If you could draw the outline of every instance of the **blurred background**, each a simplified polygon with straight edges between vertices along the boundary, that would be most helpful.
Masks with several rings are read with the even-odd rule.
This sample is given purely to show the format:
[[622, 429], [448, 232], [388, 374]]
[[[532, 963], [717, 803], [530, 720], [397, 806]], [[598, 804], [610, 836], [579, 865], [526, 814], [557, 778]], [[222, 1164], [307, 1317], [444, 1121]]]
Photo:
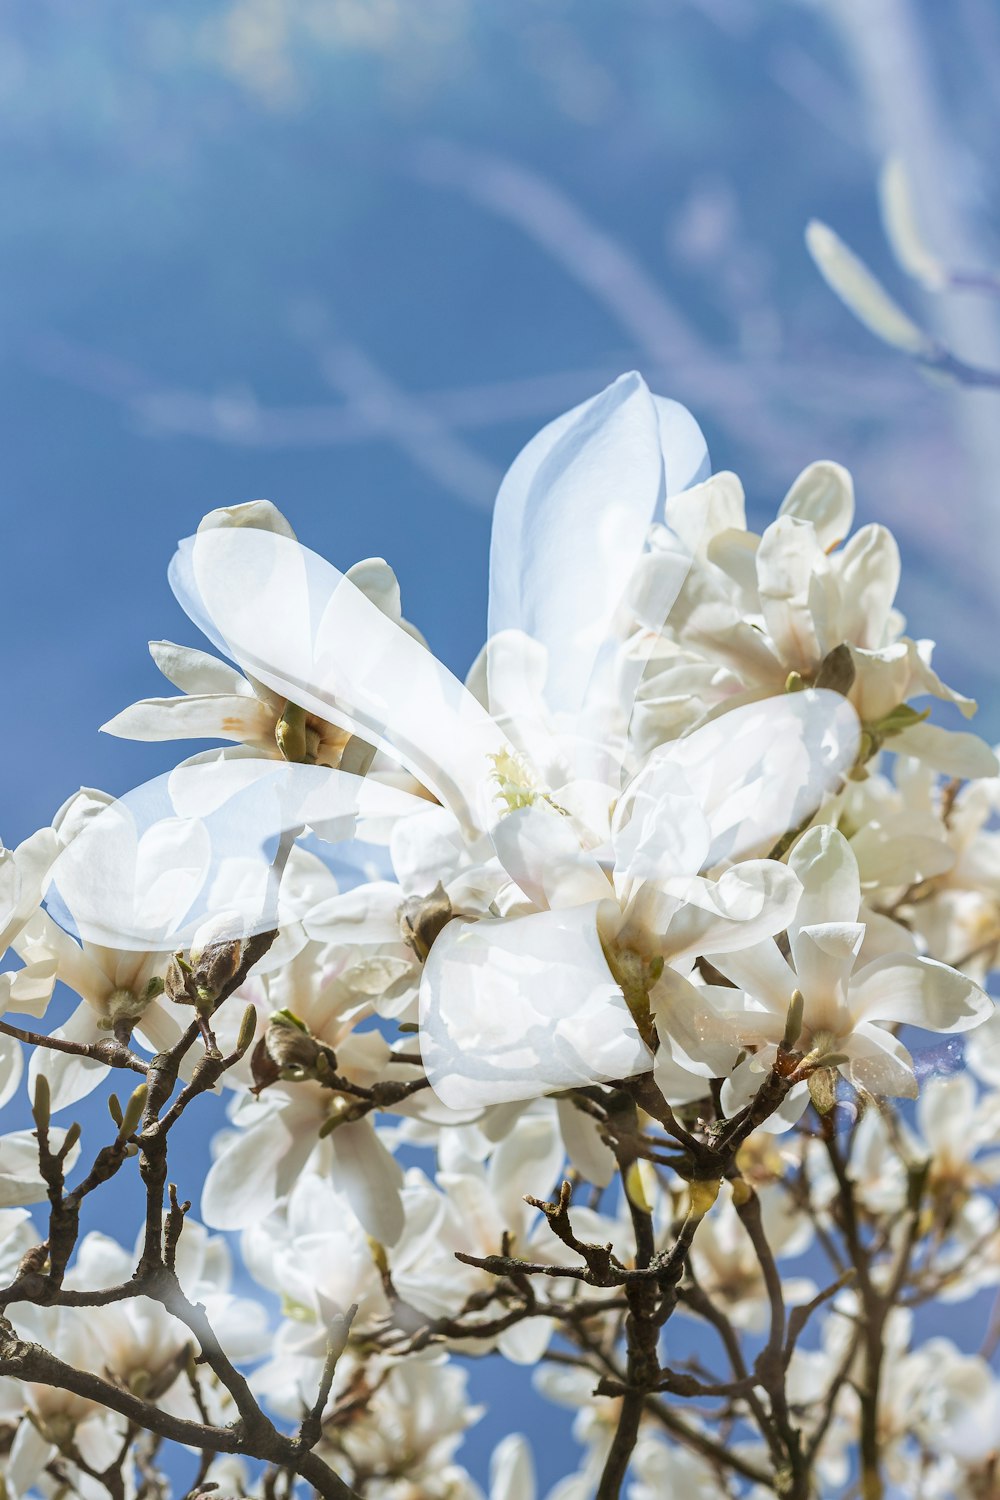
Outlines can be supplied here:
[[[855, 471], [859, 522], [886, 521], [898, 534], [905, 564], [901, 601], [912, 635], [936, 637], [944, 680], [982, 700], [980, 732], [1000, 739], [997, 566], [1000, 537], [1000, 395], [931, 381], [856, 324], [818, 276], [802, 240], [810, 216], [833, 223], [912, 312], [968, 361], [1000, 369], [1000, 300], [969, 292], [928, 299], [895, 268], [880, 225], [875, 182], [889, 153], [905, 161], [924, 235], [935, 252], [963, 270], [1000, 266], [997, 140], [1000, 13], [994, 0], [458, 0], [32, 0], [7, 0], [0, 11], [0, 472], [6, 701], [0, 833], [11, 844], [44, 822], [81, 782], [120, 792], [175, 763], [178, 747], [136, 746], [98, 735], [97, 726], [135, 698], [167, 691], [145, 652], [150, 637], [201, 644], [169, 594], [164, 570], [174, 545], [212, 507], [267, 496], [284, 509], [303, 541], [342, 566], [383, 554], [400, 574], [405, 611], [454, 670], [464, 673], [483, 639], [490, 506], [501, 472], [536, 428], [630, 367], [691, 408], [705, 427], [715, 464], [741, 473], [758, 530], [807, 461], [831, 456]], [[501, 1410], [470, 1439], [468, 1462], [481, 1479], [491, 1440], [523, 1419]], [[567, 1464], [542, 1444], [539, 1467], [551, 1481]]]

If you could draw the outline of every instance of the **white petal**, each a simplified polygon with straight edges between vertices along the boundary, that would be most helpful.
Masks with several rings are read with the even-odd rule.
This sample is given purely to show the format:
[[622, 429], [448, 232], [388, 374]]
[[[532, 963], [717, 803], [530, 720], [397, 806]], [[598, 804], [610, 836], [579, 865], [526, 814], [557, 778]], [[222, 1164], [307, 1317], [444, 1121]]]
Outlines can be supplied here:
[[[701, 1097], [705, 1091], [704, 1079], [725, 1075], [735, 1066], [740, 1049], [739, 1018], [724, 1008], [730, 999], [734, 1010], [740, 998], [736, 992], [720, 987], [714, 991], [695, 986], [668, 968], [651, 996], [653, 1014], [662, 1045], [657, 1054], [656, 1075], [676, 1091], [686, 1080], [674, 1078], [672, 1064], [676, 1064], [687, 1073], [699, 1076], [703, 1083], [692, 1097]], [[669, 1055], [661, 1058], [662, 1051]]]
[[980, 987], [957, 971], [935, 960], [908, 955], [890, 955], [873, 961], [858, 971], [850, 992], [850, 1007], [857, 1018], [908, 1024], [940, 1032], [962, 1032], [974, 1027], [993, 1013], [994, 1003]]
[[[653, 1074], [654, 1080], [665, 1100], [672, 1106], [689, 1103], [706, 1097], [709, 1091], [706, 1079], [710, 1076], [716, 1076], [714, 1072], [709, 1075], [704, 1066], [698, 1074], [694, 1072], [675, 1057], [670, 1042], [665, 1037], [655, 1055]], [[731, 1063], [732, 1057], [726, 1060]]]
[[582, 847], [569, 819], [543, 802], [510, 812], [492, 830], [493, 843], [501, 863], [527, 897], [540, 908], [583, 905], [608, 898], [612, 893], [608, 878], [590, 852]]
[[508, 629], [522, 630], [546, 648], [550, 665], [547, 697], [551, 709], [575, 713], [582, 707], [599, 656], [650, 528], [669, 488], [673, 493], [701, 477], [706, 455], [700, 432], [683, 408], [654, 400], [641, 378], [633, 372], [543, 429], [518, 456], [502, 483], [495, 507], [491, 545], [489, 636]]
[[543, 1357], [554, 1333], [554, 1325], [550, 1319], [539, 1316], [525, 1319], [504, 1330], [497, 1339], [497, 1350], [508, 1362], [534, 1368]]
[[995, 777], [998, 771], [997, 757], [991, 748], [978, 736], [969, 732], [948, 730], [927, 721], [914, 725], [893, 736], [887, 746], [897, 753], [916, 757], [935, 770], [954, 777], [962, 778]]
[[399, 583], [392, 568], [384, 559], [376, 557], [362, 560], [351, 566], [344, 575], [359, 589], [389, 618], [399, 623], [402, 618], [402, 613]]
[[204, 516], [198, 527], [199, 532], [215, 528], [227, 528], [244, 527], [258, 529], [294, 539], [295, 533], [284, 514], [269, 500], [261, 499], [213, 509]]
[[[41, 1202], [47, 1195], [47, 1186], [39, 1174], [38, 1147], [34, 1131], [24, 1130], [0, 1136], [0, 1210]], [[66, 1132], [52, 1127], [50, 1134], [50, 1146], [57, 1152], [64, 1142]], [[68, 1154], [67, 1169], [71, 1169], [80, 1156], [79, 1144]]]
[[839, 1071], [846, 1077], [872, 1094], [893, 1097], [917, 1098], [918, 1088], [911, 1056], [903, 1044], [893, 1035], [877, 1026], [861, 1023], [843, 1043], [841, 1050], [847, 1054], [851, 1061], [841, 1065]]
[[193, 619], [223, 644], [222, 649], [268, 688], [308, 711], [379, 746], [433, 791], [467, 826], [488, 827], [496, 814], [490, 777], [492, 758], [505, 750], [504, 736], [464, 686], [425, 649], [329, 563], [292, 540], [253, 529], [217, 529], [183, 542], [171, 565], [170, 579], [178, 598]]
[[758, 592], [767, 630], [785, 667], [807, 673], [817, 666], [823, 654], [810, 604], [811, 587], [823, 556], [814, 529], [809, 523], [787, 516], [776, 521], [764, 531], [757, 553]]
[[551, 1198], [555, 1184], [563, 1178], [565, 1149], [555, 1112], [550, 1105], [540, 1110], [522, 1114], [498, 1145], [490, 1162], [487, 1179], [490, 1198], [504, 1225], [514, 1229], [526, 1218], [525, 1194], [546, 1199]]
[[365, 1231], [382, 1245], [391, 1246], [399, 1239], [404, 1227], [404, 1216], [400, 1193], [403, 1180], [402, 1169], [379, 1139], [370, 1120], [363, 1119], [338, 1126], [329, 1138], [332, 1149], [331, 1175], [335, 1188], [344, 1194]]
[[798, 877], [803, 887], [792, 933], [800, 927], [824, 922], [853, 923], [857, 921], [861, 900], [860, 883], [857, 861], [851, 846], [841, 833], [828, 825], [820, 825], [807, 831], [798, 841], [789, 855], [788, 865]]
[[977, 1093], [974, 1081], [968, 1073], [962, 1073], [950, 1077], [929, 1079], [921, 1092], [917, 1108], [917, 1120], [925, 1140], [935, 1154], [942, 1153], [958, 1161], [969, 1159], [975, 1149], [974, 1118]]
[[796, 928], [792, 944], [792, 952], [799, 986], [805, 998], [804, 1019], [807, 1026], [813, 1030], [830, 1030], [838, 1033], [846, 1023], [845, 1007], [850, 980], [865, 936], [865, 926], [858, 923], [820, 923]]
[[702, 556], [713, 539], [726, 532], [745, 532], [746, 522], [744, 489], [737, 475], [728, 471], [721, 471], [699, 483], [671, 493], [666, 502], [665, 512], [668, 525], [692, 553]]
[[290, 1189], [315, 1147], [319, 1116], [309, 1121], [290, 1110], [271, 1110], [257, 1125], [234, 1134], [229, 1143], [213, 1163], [205, 1179], [201, 1202], [201, 1218], [212, 1228], [232, 1230], [242, 1229], [262, 1219]]
[[421, 1053], [432, 1087], [445, 1104], [457, 1108], [530, 1098], [585, 1082], [603, 1082], [649, 1070], [653, 1061], [604, 958], [597, 927], [598, 902], [589, 906], [533, 914], [522, 918], [448, 924], [436, 941], [425, 966], [420, 993]]
[[732, 952], [715, 952], [712, 957], [711, 963], [740, 989], [778, 1015], [785, 1015], [797, 984], [796, 977], [774, 941], [767, 941]]
[[274, 740], [274, 716], [256, 697], [212, 695], [189, 696], [142, 700], [132, 705], [101, 726], [101, 731], [118, 737], [141, 741], [155, 741], [195, 738], [217, 738], [239, 742]]
[[544, 783], [550, 781], [549, 766], [557, 764], [560, 751], [546, 701], [545, 690], [549, 667], [548, 655], [545, 647], [520, 630], [508, 629], [499, 632], [488, 640], [481, 656], [487, 684], [486, 703], [490, 713], [515, 747], [524, 754]]
[[821, 547], [827, 552], [848, 536], [854, 517], [854, 488], [850, 472], [835, 462], [822, 460], [810, 464], [796, 479], [786, 495], [779, 509], [779, 516], [789, 516], [811, 523]]
[[685, 773], [669, 754], [651, 757], [642, 771], [632, 779], [617, 805], [612, 822], [612, 843], [614, 851], [616, 883], [650, 880], [658, 882], [677, 876], [694, 876], [708, 864], [712, 839], [708, 818]]
[[861, 730], [854, 708], [840, 695], [826, 690], [792, 693], [747, 704], [725, 713], [655, 754], [625, 791], [614, 820], [617, 827], [627, 818], [633, 797], [656, 779], [658, 764], [668, 761], [680, 767], [709, 823], [713, 841], [703, 867], [767, 852], [786, 831], [805, 822], [855, 761]]
[[339, 874], [364, 880], [363, 862], [349, 860], [353, 840], [384, 842], [399, 816], [426, 808], [426, 801], [380, 782], [321, 767], [244, 757], [185, 764], [94, 811], [56, 861], [47, 905], [62, 925], [89, 942], [113, 948], [156, 953], [187, 946], [208, 919], [216, 923], [216, 937], [266, 930], [288, 909], [282, 905], [282, 877], [289, 869], [288, 844], [309, 829], [325, 840], [345, 842]]
[[[49, 1084], [53, 1112], [65, 1109], [91, 1093], [108, 1073], [108, 1066], [100, 1061], [43, 1047], [37, 1047], [33, 1050], [29, 1066], [29, 1088], [33, 1095], [35, 1080], [40, 1075], [45, 1076]], [[97, 1028], [98, 1015], [92, 1006], [84, 1002], [79, 1005], [65, 1023], [55, 1029], [53, 1035], [69, 1041], [88, 1044], [107, 1038], [108, 1033]]]
[[304, 926], [309, 937], [314, 940], [343, 945], [393, 945], [401, 942], [399, 915], [403, 894], [399, 886], [385, 882], [361, 884], [357, 889], [334, 896], [312, 907], [305, 917]]
[[534, 1468], [529, 1445], [521, 1433], [511, 1433], [502, 1439], [493, 1450], [490, 1462], [490, 1479], [489, 1500], [535, 1500], [536, 1489]]
[[848, 543], [835, 561], [841, 597], [840, 630], [843, 639], [860, 648], [877, 649], [885, 643], [890, 614], [900, 579], [901, 566], [898, 546], [892, 534], [883, 526], [870, 525], [862, 528]]
[[30, 1421], [24, 1417], [18, 1427], [5, 1466], [5, 1478], [12, 1494], [17, 1500], [31, 1492], [35, 1482], [58, 1451], [55, 1446], [47, 1441]]
[[23, 1073], [23, 1053], [20, 1045], [16, 1040], [0, 1034], [0, 1108], [8, 1102], [16, 1092]]
[[251, 687], [244, 677], [229, 664], [203, 651], [166, 641], [149, 642], [149, 651], [160, 672], [175, 686], [185, 693], [203, 695], [209, 694], [253, 696]]
[[724, 872], [718, 881], [705, 880], [671, 883], [671, 889], [686, 899], [671, 920], [660, 941], [661, 950], [679, 967], [682, 961], [757, 944], [785, 928], [795, 911], [800, 887], [793, 873], [775, 860], [747, 861]]
[[601, 1128], [596, 1120], [576, 1107], [570, 1098], [561, 1098], [556, 1101], [561, 1131], [570, 1162], [586, 1181], [600, 1187], [606, 1187], [614, 1175], [616, 1164], [614, 1154], [601, 1138]]
[[[774, 1050], [769, 1048], [745, 1059], [724, 1082], [721, 1094], [722, 1108], [730, 1119], [752, 1101], [762, 1084], [774, 1058]], [[810, 1097], [805, 1082], [792, 1087], [777, 1110], [763, 1122], [759, 1129], [772, 1134], [782, 1133], [798, 1121], [808, 1106]]]

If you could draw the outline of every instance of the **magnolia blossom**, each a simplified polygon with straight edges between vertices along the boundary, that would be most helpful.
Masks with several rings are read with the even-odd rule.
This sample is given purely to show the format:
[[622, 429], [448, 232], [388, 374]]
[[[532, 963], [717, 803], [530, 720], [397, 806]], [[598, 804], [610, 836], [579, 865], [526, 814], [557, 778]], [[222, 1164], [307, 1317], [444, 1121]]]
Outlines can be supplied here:
[[[976, 704], [945, 686], [931, 667], [932, 643], [902, 636], [903, 620], [893, 606], [900, 575], [899, 549], [885, 526], [864, 526], [838, 551], [853, 522], [854, 498], [851, 477], [840, 465], [822, 461], [807, 468], [788, 491], [776, 519], [759, 538], [746, 530], [743, 489], [735, 475], [722, 473], [672, 500], [667, 509], [667, 523], [697, 555], [672, 612], [643, 690], [644, 736], [671, 724], [678, 689], [710, 710], [781, 690], [789, 680], [836, 685], [848, 693], [869, 733], [869, 751], [888, 737], [894, 750], [921, 758], [937, 770], [960, 776], [996, 775], [996, 756], [977, 736], [946, 731], [901, 708], [914, 696], [931, 695], [957, 705], [967, 718]], [[840, 662], [832, 653], [846, 647], [847, 661]], [[659, 566], [655, 549], [646, 567]]]
[[[341, 572], [305, 547], [267, 501], [211, 512], [170, 564], [175, 595], [221, 656], [159, 641], [150, 650], [179, 696], [134, 703], [104, 728], [128, 738], [223, 741], [118, 798], [83, 790], [18, 850], [0, 850], [0, 937], [22, 966], [0, 973], [0, 1002], [57, 1028], [31, 1064], [36, 1130], [0, 1134], [0, 1283], [14, 1332], [118, 1389], [115, 1410], [35, 1380], [0, 1380], [1, 1492], [21, 1500], [159, 1493], [156, 1449], [116, 1407], [225, 1428], [197, 1460], [198, 1484], [260, 1500], [323, 1463], [368, 1500], [487, 1500], [459, 1447], [478, 1416], [465, 1357], [532, 1366], [539, 1395], [571, 1409], [581, 1457], [546, 1500], [786, 1493], [859, 1490], [979, 1500], [996, 1480], [998, 1383], [986, 1360], [920, 1333], [925, 1302], [966, 1299], [1000, 1282], [997, 1024], [985, 989], [1000, 935], [997, 759], [978, 738], [931, 723], [911, 699], [975, 708], [942, 683], [895, 608], [899, 552], [884, 527], [853, 527], [851, 478], [832, 462], [807, 468], [760, 537], [747, 531], [740, 481], [710, 473], [704, 439], [691, 416], [629, 374], [538, 433], [504, 476], [494, 513], [487, 640], [463, 683], [402, 617], [397, 578], [380, 558]], [[44, 1121], [103, 1081], [108, 1058], [131, 1067], [181, 1042], [177, 1084], [141, 1124], [96, 1147], [91, 1113], [59, 1165], [67, 1134]], [[242, 1264], [272, 1307], [236, 1295], [227, 1249], [171, 1197], [162, 1267], [155, 1268], [159, 1148], [169, 1140], [172, 1184], [190, 1123], [217, 1118], [229, 1102], [202, 1194], [201, 1219], [241, 1235]], [[103, 1233], [84, 1232], [63, 1274], [61, 1246], [105, 1179], [124, 1184], [137, 1154], [150, 1205], [133, 1254]], [[492, 1452], [488, 1500], [537, 1500], [528, 1443], [511, 1433]], [[247, 1385], [216, 1378], [206, 1343], [156, 1299], [174, 1273]], [[294, 1439], [269, 1472], [248, 1401]], [[20, 1050], [0, 1039], [0, 1107], [20, 1086]], [[51, 1224], [37, 1233], [20, 1205], [46, 1198]], [[911, 1028], [946, 1038], [911, 1055]], [[789, 1088], [760, 1128], [781, 1074]], [[67, 1019], [55, 983], [79, 996]]]
[[[91, 1308], [42, 1307], [20, 1304], [11, 1309], [10, 1318], [19, 1337], [37, 1340], [72, 1365], [113, 1379], [120, 1387], [151, 1399], [178, 1416], [200, 1421], [200, 1413], [185, 1375], [190, 1331], [156, 1302], [142, 1296]], [[73, 1475], [76, 1492], [90, 1500], [105, 1488], [74, 1463], [75, 1455], [97, 1470], [112, 1464], [126, 1436], [127, 1424], [122, 1417], [90, 1401], [47, 1385], [23, 1385], [4, 1378], [0, 1383], [0, 1420], [17, 1424], [2, 1476], [10, 1496], [34, 1494], [50, 1461], [60, 1455]], [[231, 1270], [227, 1249], [221, 1239], [208, 1237], [199, 1225], [189, 1220], [178, 1248], [177, 1272], [188, 1297], [203, 1304], [223, 1348], [235, 1360], [259, 1357], [267, 1346], [266, 1317], [260, 1305], [229, 1293]], [[102, 1233], [92, 1232], [82, 1240], [65, 1283], [68, 1289], [94, 1291], [129, 1282], [136, 1256]], [[38, 1239], [28, 1231], [21, 1215], [10, 1214], [1, 1229], [0, 1254], [6, 1262], [14, 1248], [21, 1253]], [[201, 1377], [201, 1396], [218, 1422], [232, 1420], [231, 1398], [213, 1379]]]
[[[351, 1119], [350, 1097], [334, 1087], [333, 1073], [364, 1088], [386, 1076], [392, 1049], [378, 1030], [357, 1028], [373, 1014], [370, 998], [342, 978], [342, 960], [338, 949], [309, 944], [278, 972], [261, 979], [262, 1045], [270, 1060], [269, 1077], [257, 1094], [239, 1093], [231, 1114], [237, 1128], [222, 1139], [202, 1193], [202, 1212], [207, 1222], [217, 1228], [240, 1229], [266, 1213], [288, 1192], [308, 1163], [330, 1173], [368, 1233], [391, 1245], [402, 1231], [403, 1217], [399, 1196], [403, 1172], [380, 1139], [371, 1116]], [[400, 1082], [411, 1075], [399, 1067]]]
[[[321, 718], [289, 712], [285, 698], [205, 652], [166, 641], [155, 641], [149, 648], [154, 661], [167, 680], [181, 689], [181, 696], [140, 700], [101, 726], [104, 732], [125, 738], [147, 741], [206, 738], [237, 742], [251, 755], [300, 761], [361, 773], [369, 768], [374, 750], [363, 741]], [[414, 627], [402, 619], [399, 586], [392, 569], [382, 558], [371, 558], [354, 565], [345, 575], [374, 605], [418, 641], [423, 640]], [[279, 509], [264, 500], [211, 511], [200, 524], [199, 531], [222, 527], [250, 527], [294, 539], [294, 532]]]
[[[792, 996], [801, 995], [801, 1019], [790, 1039], [818, 1067], [836, 1068], [850, 1082], [876, 1094], [916, 1097], [917, 1083], [911, 1055], [887, 1026], [901, 1024], [942, 1032], [963, 1032], [988, 1017], [993, 1004], [976, 984], [938, 961], [905, 953], [882, 953], [866, 942], [866, 925], [858, 920], [861, 897], [857, 862], [845, 837], [824, 824], [805, 833], [789, 856], [789, 867], [801, 882], [802, 892], [793, 920], [788, 923], [789, 958], [771, 940], [737, 951], [712, 953], [712, 963], [737, 989], [733, 993], [717, 988], [683, 991], [677, 984], [657, 1013], [657, 1026], [693, 1069], [709, 1076], [727, 1076], [723, 1104], [730, 1115], [750, 1099], [775, 1057], [778, 1042], [787, 1034]], [[809, 1102], [806, 1081], [793, 1086], [773, 1124], [779, 1129], [798, 1117]], [[734, 1069], [738, 1050], [753, 1049]]]
[[[498, 856], [536, 912], [446, 926], [431, 952], [421, 983], [422, 1054], [438, 1096], [453, 1105], [522, 1098], [581, 1082], [625, 1077], [652, 1069], [650, 1006], [665, 965], [685, 973], [698, 955], [758, 942], [786, 927], [798, 897], [798, 880], [776, 861], [743, 857], [768, 848], [794, 818], [814, 811], [829, 783], [853, 762], [856, 745], [854, 713], [836, 694], [798, 694], [731, 714], [728, 726], [708, 725], [654, 757], [625, 788], [609, 821], [607, 837], [542, 799], [508, 813], [492, 834]], [[701, 874], [737, 859], [715, 879]]]

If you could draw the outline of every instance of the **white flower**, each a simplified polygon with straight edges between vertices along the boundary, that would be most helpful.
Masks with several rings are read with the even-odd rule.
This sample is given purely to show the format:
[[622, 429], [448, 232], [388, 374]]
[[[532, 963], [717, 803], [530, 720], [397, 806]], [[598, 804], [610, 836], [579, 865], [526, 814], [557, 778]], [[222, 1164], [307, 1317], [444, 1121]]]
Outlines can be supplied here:
[[[257, 1099], [245, 1094], [237, 1098], [232, 1112], [236, 1130], [223, 1136], [203, 1188], [202, 1215], [214, 1228], [241, 1229], [268, 1213], [290, 1190], [308, 1163], [319, 1175], [329, 1174], [367, 1231], [384, 1244], [394, 1244], [403, 1228], [399, 1193], [403, 1173], [376, 1133], [371, 1116], [339, 1123], [321, 1140], [318, 1133], [349, 1105], [349, 1097], [320, 1082], [314, 1070], [306, 1069], [296, 1081], [274, 1080]], [[338, 1075], [366, 1088], [389, 1072], [390, 1046], [378, 1031], [356, 1029], [372, 1015], [371, 999], [342, 980], [343, 959], [338, 949], [310, 943], [279, 971], [261, 978], [261, 1014], [286, 1011], [299, 1022], [312, 1042], [335, 1056]], [[409, 1075], [399, 1067], [400, 1080]]]
[[[554, 1089], [630, 1076], [652, 1068], [650, 1009], [673, 970], [685, 974], [698, 956], [771, 937], [791, 920], [799, 892], [796, 876], [776, 861], [744, 857], [767, 850], [786, 828], [814, 812], [827, 788], [854, 761], [856, 719], [848, 704], [835, 693], [795, 694], [747, 707], [659, 751], [626, 787], [615, 809], [606, 841], [543, 800], [510, 812], [492, 831], [498, 857], [535, 910], [498, 919], [449, 923], [432, 948], [421, 981], [421, 1041], [424, 1064], [437, 1095], [453, 1107], [534, 1097]], [[715, 879], [701, 874], [738, 860]]]
[[[858, 921], [861, 897], [857, 863], [846, 839], [834, 829], [821, 825], [806, 833], [791, 852], [789, 866], [802, 882], [802, 896], [789, 929], [790, 955], [787, 960], [772, 940], [732, 953], [714, 953], [711, 961], [737, 988], [730, 1002], [719, 989], [677, 1000], [657, 1016], [661, 1032], [692, 1066], [709, 1068], [708, 1076], [723, 1076], [735, 1061], [733, 1046], [755, 1048], [727, 1079], [722, 1100], [729, 1115], [749, 1101], [772, 1062], [786, 1026], [793, 993], [803, 996], [801, 1031], [793, 1041], [819, 1067], [826, 1056], [845, 1078], [875, 1094], [917, 1096], [917, 1084], [911, 1055], [887, 1027], [895, 1023], [944, 1032], [962, 1032], [988, 1017], [993, 1004], [977, 985], [941, 962], [907, 953], [881, 955], [864, 962], [865, 924]], [[773, 1124], [778, 1128], [799, 1116], [809, 1100], [805, 1082], [794, 1085]]]
[[[141, 741], [205, 738], [236, 742], [253, 756], [300, 761], [362, 773], [371, 764], [372, 747], [324, 719], [297, 713], [286, 698], [207, 653], [165, 641], [150, 642], [150, 654], [164, 676], [181, 690], [181, 696], [140, 700], [101, 726], [105, 733]], [[402, 619], [399, 587], [393, 571], [383, 559], [371, 558], [354, 565], [346, 575], [381, 611], [420, 641], [419, 633]], [[250, 527], [294, 540], [294, 532], [282, 514], [270, 502], [259, 501], [209, 512], [200, 524], [199, 531], [222, 527]]]
[[[806, 683], [823, 682], [822, 670], [837, 647], [848, 647], [854, 681], [844, 686], [869, 732], [869, 751], [884, 739], [899, 753], [917, 756], [938, 770], [962, 777], [996, 774], [996, 756], [978, 737], [918, 721], [918, 715], [899, 709], [913, 697], [929, 694], [957, 705], [969, 717], [976, 704], [947, 688], [931, 668], [932, 643], [902, 637], [903, 619], [892, 606], [901, 572], [897, 545], [885, 527], [864, 526], [838, 551], [853, 522], [854, 500], [851, 476], [838, 464], [819, 461], [805, 470], [790, 488], [775, 520], [759, 538], [746, 530], [742, 487], [734, 475], [720, 474], [668, 503], [667, 522], [697, 555], [671, 614], [661, 643], [647, 645], [654, 658], [644, 689], [640, 726], [646, 739], [676, 722], [675, 698], [695, 692], [704, 712], [782, 690], [791, 672]], [[698, 671], [698, 663], [712, 665], [714, 672]], [[658, 567], [654, 549], [647, 568]]]

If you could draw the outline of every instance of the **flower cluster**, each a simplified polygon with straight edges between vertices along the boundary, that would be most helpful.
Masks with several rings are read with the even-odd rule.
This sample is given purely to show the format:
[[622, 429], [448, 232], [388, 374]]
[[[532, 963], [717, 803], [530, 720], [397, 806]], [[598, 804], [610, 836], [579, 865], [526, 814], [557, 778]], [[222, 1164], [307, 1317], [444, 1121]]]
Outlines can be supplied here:
[[[266, 501], [211, 512], [170, 563], [173, 592], [218, 654], [158, 640], [149, 649], [178, 694], [132, 704], [103, 728], [132, 740], [221, 740], [120, 799], [85, 789], [0, 864], [3, 1008], [49, 1028], [0, 1021], [0, 1105], [27, 1086], [37, 1128], [0, 1137], [2, 1494], [159, 1497], [164, 1440], [200, 1453], [191, 1494], [358, 1496], [373, 1500], [483, 1500], [458, 1453], [476, 1417], [463, 1356], [489, 1354], [531, 1368], [542, 1395], [574, 1410], [580, 1460], [549, 1500], [683, 1493], [806, 1497], [858, 1475], [866, 1498], [892, 1484], [933, 1497], [993, 1493], [1000, 1387], [987, 1358], [921, 1335], [920, 1308], [1000, 1287], [999, 1036], [985, 984], [1000, 944], [1000, 769], [989, 745], [951, 721], [976, 707], [942, 682], [895, 607], [900, 555], [885, 527], [854, 525], [851, 477], [828, 461], [805, 470], [760, 536], [748, 530], [740, 481], [711, 471], [693, 418], [630, 374], [536, 435], [503, 479], [493, 518], [488, 639], [463, 684], [404, 618], [396, 576], [380, 558], [340, 571], [305, 546]], [[182, 1117], [212, 1118], [212, 1096], [228, 1101], [198, 1209], [210, 1229], [235, 1232], [262, 1305], [233, 1297], [226, 1246], [195, 1223], [168, 1178], [167, 1150]], [[148, 1201], [135, 1255], [98, 1233], [79, 1238], [81, 1206], [136, 1159]], [[529, 1446], [513, 1433], [494, 1450], [489, 1500], [530, 1500], [536, 1489]], [[73, 1117], [74, 1106], [102, 1089], [114, 1129], [98, 1151]], [[23, 1207], [46, 1200], [48, 1219], [36, 1232]]]

